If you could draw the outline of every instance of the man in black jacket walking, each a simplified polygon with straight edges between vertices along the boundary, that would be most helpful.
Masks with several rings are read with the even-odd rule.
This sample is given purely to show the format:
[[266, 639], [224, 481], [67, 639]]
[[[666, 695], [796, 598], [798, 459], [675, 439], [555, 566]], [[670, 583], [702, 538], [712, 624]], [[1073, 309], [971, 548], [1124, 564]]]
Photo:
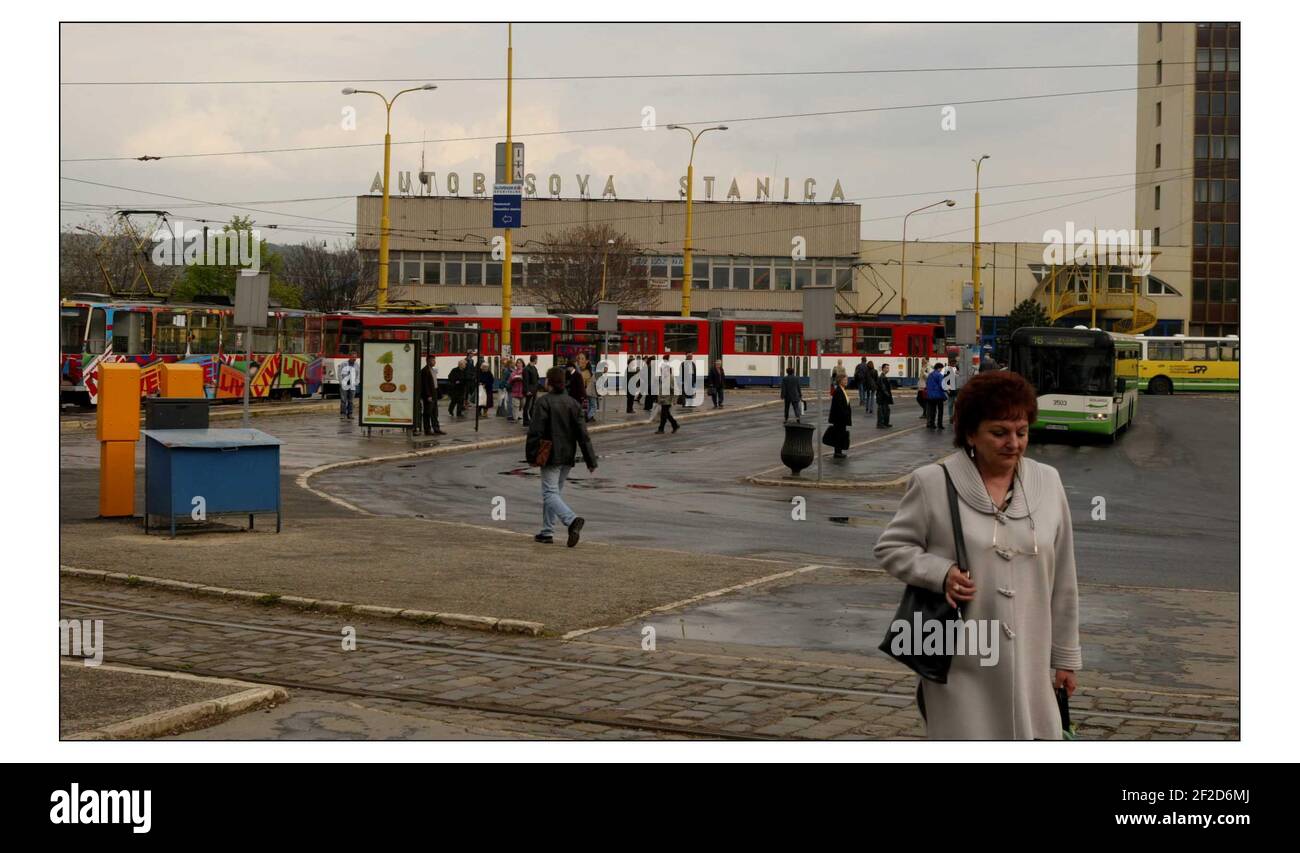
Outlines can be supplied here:
[[802, 408], [802, 398], [800, 378], [796, 376], [794, 367], [789, 367], [781, 381], [781, 398], [784, 402], [784, 420], [788, 422], [791, 407], [794, 407], [797, 422], [801, 422]]
[[876, 398], [877, 408], [877, 428], [890, 428], [890, 409], [893, 404], [892, 389], [892, 383], [889, 377], [889, 364], [883, 364], [877, 382]]
[[708, 374], [706, 380], [714, 407], [718, 408], [723, 406], [725, 386], [725, 374], [722, 360], [718, 359]]
[[566, 393], [566, 377], [564, 368], [554, 367], [547, 374], [548, 393], [540, 397], [534, 406], [526, 447], [527, 459], [535, 464], [542, 439], [552, 442], [549, 457], [541, 468], [543, 524], [534, 541], [551, 545], [556, 520], [568, 528], [567, 546], [575, 547], [586, 520], [578, 515], [562, 500], [561, 493], [569, 473], [576, 463], [577, 452], [580, 448], [588, 470], [594, 472], [597, 466], [597, 459], [585, 425], [585, 412], [576, 399]]
[[529, 356], [529, 362], [525, 368], [523, 376], [523, 409], [522, 414], [524, 427], [530, 426], [531, 414], [535, 403], [536, 395], [540, 387], [540, 376], [537, 366], [537, 356], [534, 354]]
[[437, 406], [438, 380], [434, 353], [426, 354], [426, 364], [421, 370], [419, 380], [423, 431], [424, 435], [442, 435], [446, 434], [440, 429]]

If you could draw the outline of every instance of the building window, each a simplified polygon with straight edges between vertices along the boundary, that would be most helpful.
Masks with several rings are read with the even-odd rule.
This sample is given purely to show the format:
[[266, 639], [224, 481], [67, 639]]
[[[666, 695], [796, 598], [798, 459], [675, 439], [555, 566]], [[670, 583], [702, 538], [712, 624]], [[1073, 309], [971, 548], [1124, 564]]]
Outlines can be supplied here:
[[502, 284], [502, 263], [498, 262], [489, 262], [487, 265], [486, 285], [499, 286]]
[[1160, 227], [1153, 228], [1153, 246], [1160, 247]]
[[775, 270], [775, 276], [776, 290], [783, 290], [787, 291], [792, 289], [792, 269], [788, 266], [777, 266]]
[[748, 267], [740, 267], [738, 266], [733, 269], [733, 289], [746, 290], [750, 289], [750, 279], [751, 269]]
[[1196, 51], [1196, 70], [1199, 72], [1208, 72], [1210, 69], [1210, 57], [1211, 51], [1207, 48], [1201, 48]]
[[766, 353], [772, 351], [772, 327], [768, 325], [736, 325], [734, 336], [734, 347], [737, 353]]
[[1156, 104], [1155, 117], [1156, 115], [1155, 125], [1158, 127], [1162, 125], [1162, 102], [1158, 101]]
[[441, 283], [441, 256], [436, 253], [426, 253], [423, 271], [423, 283], [427, 285], [437, 285]]
[[712, 285], [713, 289], [730, 289], [730, 275], [731, 271], [729, 267], [722, 265], [727, 262], [719, 261], [715, 261], [712, 270]]
[[467, 254], [467, 260], [465, 266], [465, 279], [464, 283], [467, 285], [481, 285], [483, 282], [483, 269], [482, 256], [477, 254]]
[[1154, 189], [1155, 190], [1154, 197], [1154, 209], [1158, 211], [1161, 209], [1161, 188], [1158, 184]]
[[1225, 303], [1232, 303], [1234, 304], [1239, 302], [1239, 281], [1235, 279], [1229, 279], [1224, 281], [1224, 299]]
[[460, 285], [464, 283], [463, 272], [462, 253], [452, 253], [444, 256], [446, 265], [445, 276], [445, 283], [448, 285]]
[[1156, 66], [1156, 83], [1158, 85], [1163, 83], [1163, 62], [1157, 59]]
[[1163, 39], [1163, 23], [1157, 23], [1156, 36], [1156, 41], [1160, 43]]
[[753, 272], [753, 280], [752, 285], [754, 290], [770, 290], [772, 286], [771, 277], [771, 270], [768, 259], [761, 259], [761, 265], [755, 266]]
[[795, 268], [795, 289], [802, 289], [810, 286], [812, 278], [812, 269], [808, 266], [801, 266]]
[[1161, 148], [1161, 144], [1157, 143], [1155, 146], [1155, 168], [1159, 169], [1161, 167], [1162, 153]]
[[1199, 135], [1194, 138], [1194, 157], [1197, 159], [1206, 159], [1208, 156], [1208, 137]]

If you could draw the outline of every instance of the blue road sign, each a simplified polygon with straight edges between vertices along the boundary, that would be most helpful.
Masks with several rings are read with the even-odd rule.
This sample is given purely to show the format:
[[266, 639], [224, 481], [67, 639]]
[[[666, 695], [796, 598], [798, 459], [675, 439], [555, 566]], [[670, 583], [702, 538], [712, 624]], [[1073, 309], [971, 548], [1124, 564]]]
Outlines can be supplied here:
[[492, 228], [496, 229], [517, 228], [522, 226], [522, 192], [507, 193], [495, 192], [493, 196], [492, 210], [493, 216]]

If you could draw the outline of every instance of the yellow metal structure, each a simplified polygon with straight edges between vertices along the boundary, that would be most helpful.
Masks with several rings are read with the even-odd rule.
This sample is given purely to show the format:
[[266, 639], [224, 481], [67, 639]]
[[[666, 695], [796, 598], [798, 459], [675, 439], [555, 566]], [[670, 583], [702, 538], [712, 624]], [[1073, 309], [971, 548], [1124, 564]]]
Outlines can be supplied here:
[[202, 366], [197, 364], [173, 363], [163, 363], [159, 369], [160, 385], [160, 396], [166, 398], [201, 398], [205, 396]]
[[[1154, 327], [1157, 320], [1157, 306], [1154, 300], [1140, 295], [1140, 276], [1133, 275], [1131, 267], [1105, 264], [1094, 265], [1053, 265], [1049, 274], [1035, 289], [1032, 297], [1044, 306], [1053, 325], [1062, 318], [1078, 314], [1088, 314], [1090, 327], [1097, 327], [1098, 315], [1113, 321], [1111, 331], [1122, 334], [1140, 334]], [[1118, 288], [1112, 287], [1112, 273], [1122, 273], [1123, 284]]]
[[128, 517], [134, 515], [135, 475], [135, 447], [140, 435], [140, 368], [134, 363], [100, 364], [99, 373], [100, 388], [97, 403], [97, 438], [100, 442], [99, 513], [103, 517]]
[[97, 403], [97, 415], [96, 436], [98, 441], [138, 441], [140, 434], [141, 371], [136, 363], [102, 363], [99, 367], [99, 393]]
[[686, 187], [685, 233], [684, 242], [682, 295], [681, 302], [681, 317], [691, 317], [691, 298], [693, 274], [692, 223], [693, 199], [693, 160], [696, 144], [702, 135], [711, 130], [728, 130], [726, 125], [704, 128], [697, 132], [680, 125], [668, 125], [668, 129], [684, 129], [691, 137], [691, 149], [688, 164]]

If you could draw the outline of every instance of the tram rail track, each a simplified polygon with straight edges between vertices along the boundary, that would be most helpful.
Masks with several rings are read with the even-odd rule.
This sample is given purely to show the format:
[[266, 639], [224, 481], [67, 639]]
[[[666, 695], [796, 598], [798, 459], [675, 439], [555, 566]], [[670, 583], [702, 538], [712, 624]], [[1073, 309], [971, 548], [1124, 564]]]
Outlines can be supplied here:
[[[801, 682], [731, 677], [621, 664], [611, 664], [521, 653], [463, 648], [435, 642], [419, 642], [391, 639], [366, 639], [366, 646], [467, 659], [476, 659], [534, 667], [610, 673], [672, 680], [683, 683], [705, 683], [719, 686], [736, 685], [788, 693], [808, 693], [867, 701], [887, 698], [896, 699], [904, 694], [895, 692], [838, 687]], [[316, 682], [258, 676], [258, 682], [294, 689], [396, 700], [488, 713], [542, 718], [571, 723], [589, 723], [603, 726], [671, 733], [705, 738], [735, 740], [803, 740], [795, 735], [775, 737], [703, 727], [674, 725], [634, 719], [603, 713], [572, 714], [567, 712], [532, 709], [492, 702], [442, 699], [397, 691], [361, 690]], [[160, 621], [295, 637], [332, 643], [338, 642], [339, 635], [303, 629], [201, 617], [87, 601], [61, 598], [59, 605]], [[1239, 729], [1238, 723], [1183, 716], [1080, 709], [1077, 716], [1104, 718], [1135, 722], [1205, 726], [1231, 731]], [[174, 670], [230, 678], [230, 673], [200, 671], [196, 669]]]

